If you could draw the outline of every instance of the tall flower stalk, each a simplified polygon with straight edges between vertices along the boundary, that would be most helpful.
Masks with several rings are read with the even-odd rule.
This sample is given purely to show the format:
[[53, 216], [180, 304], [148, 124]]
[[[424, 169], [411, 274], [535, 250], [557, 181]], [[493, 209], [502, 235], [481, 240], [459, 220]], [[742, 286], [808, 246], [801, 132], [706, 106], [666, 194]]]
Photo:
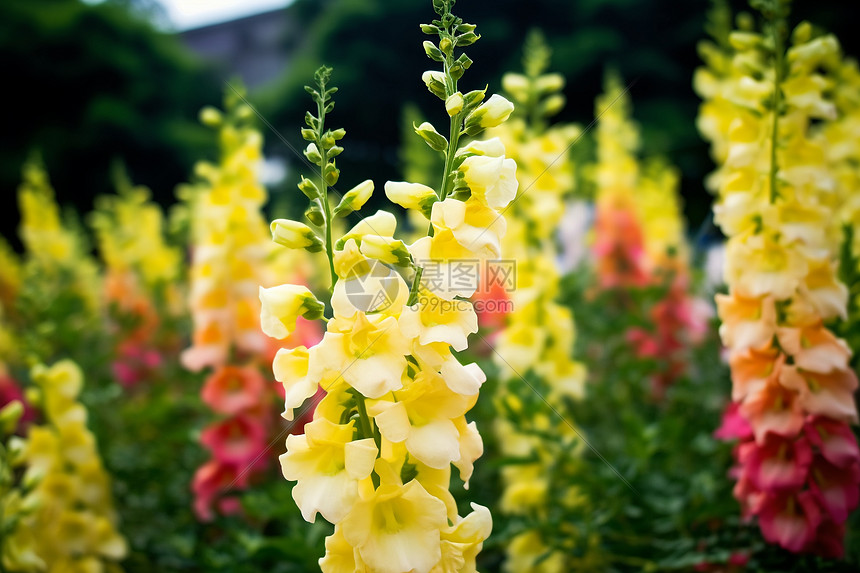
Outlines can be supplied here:
[[202, 429], [200, 440], [211, 453], [211, 458], [194, 473], [193, 485], [195, 514], [202, 520], [211, 520], [216, 512], [233, 513], [239, 510], [239, 501], [228, 493], [246, 488], [268, 463], [264, 454], [268, 437], [276, 420], [272, 406], [275, 395], [259, 368], [269, 368], [274, 350], [259, 330], [258, 286], [271, 284], [273, 250], [262, 213], [267, 194], [258, 177], [261, 160], [262, 136], [251, 124], [252, 110], [242, 101], [241, 92], [231, 91], [225, 97], [225, 112], [206, 107], [200, 114], [203, 122], [217, 129], [220, 153], [218, 165], [201, 162], [195, 168], [200, 182], [183, 190], [191, 207], [192, 259], [190, 282], [190, 304], [194, 327], [191, 346], [181, 354], [182, 365], [193, 371], [211, 368], [201, 391], [201, 398], [220, 418]]
[[551, 52], [540, 34], [534, 31], [525, 42], [524, 74], [507, 73], [502, 80], [502, 86], [516, 104], [516, 117], [490, 132], [499, 137], [518, 166], [519, 195], [506, 211], [511, 214], [503, 243], [506, 262], [490, 269], [489, 284], [483, 286], [483, 305], [508, 305], [498, 334], [491, 337], [497, 348], [493, 357], [499, 369], [501, 383], [496, 397], [500, 413], [495, 425], [501, 454], [516, 462], [502, 467], [503, 491], [500, 510], [521, 519], [525, 525], [508, 544], [507, 571], [552, 571], [575, 567], [575, 558], [569, 557], [545, 526], [555, 503], [578, 505], [575, 484], [568, 483], [560, 460], [575, 459], [583, 447], [573, 429], [545, 406], [519, 376], [527, 376], [554, 408], [565, 411], [565, 399], [582, 397], [586, 373], [583, 365], [572, 357], [576, 329], [570, 309], [557, 303], [560, 279], [556, 233], [563, 213], [565, 197], [574, 190], [574, 166], [568, 155], [570, 146], [581, 134], [580, 127], [570, 124], [547, 125], [549, 119], [564, 107], [564, 77], [547, 71]]
[[689, 253], [678, 186], [678, 172], [664, 159], [658, 157], [639, 162], [640, 136], [638, 127], [631, 117], [631, 99], [616, 74], [607, 74], [603, 95], [597, 99], [595, 112], [598, 119], [597, 138], [597, 162], [594, 167], [593, 178], [597, 188], [593, 251], [599, 286], [619, 295], [618, 302], [629, 307], [631, 290], [656, 287], [665, 290], [665, 294], [648, 309], [642, 327], [631, 328], [626, 335], [638, 356], [658, 362], [657, 370], [651, 378], [652, 396], [661, 401], [666, 391], [686, 370], [688, 348], [701, 340], [705, 331], [705, 320], [709, 312], [704, 303], [691, 295], [691, 279], [689, 269]]
[[161, 365], [163, 352], [171, 348], [171, 340], [165, 340], [164, 323], [159, 311], [169, 319], [178, 305], [179, 250], [165, 243], [163, 214], [159, 206], [151, 200], [151, 193], [146, 187], [132, 186], [125, 173], [116, 171], [117, 194], [97, 197], [95, 210], [90, 217], [90, 223], [95, 233], [100, 254], [105, 267], [104, 293], [116, 340], [115, 357], [112, 366], [115, 378], [126, 387], [131, 387], [148, 378]]
[[709, 182], [719, 194], [714, 217], [728, 237], [725, 274], [730, 294], [717, 296], [723, 344], [728, 348], [733, 383], [732, 402], [718, 435], [741, 440], [735, 451], [735, 494], [748, 518], [755, 517], [766, 540], [793, 552], [811, 552], [830, 557], [842, 555], [845, 520], [858, 503], [860, 479], [860, 451], [849, 424], [858, 422], [853, 394], [859, 383], [849, 364], [852, 350], [827, 327], [827, 321], [846, 315], [847, 288], [837, 280], [838, 219], [835, 210], [840, 198], [832, 168], [826, 159], [830, 143], [812, 125], [838, 120], [837, 109], [830, 97], [835, 82], [831, 71], [840, 58], [839, 45], [832, 35], [815, 35], [807, 22], [796, 27], [786, 50], [788, 3], [783, 0], [754, 2], [767, 20], [762, 33], [749, 27], [731, 33], [722, 50], [711, 44], [703, 52], [710, 67], [699, 70], [695, 86], [704, 99], [700, 119], [701, 132], [714, 141], [714, 155], [720, 166]]
[[457, 84], [472, 61], [456, 51], [477, 41], [476, 27], [451, 14], [452, 1], [433, 0], [438, 18], [420, 28], [439, 40], [424, 42], [425, 53], [443, 68], [422, 76], [429, 90], [444, 102], [450, 126], [446, 137], [427, 122], [415, 127], [417, 134], [446, 160], [438, 189], [407, 182], [386, 182], [385, 193], [393, 202], [426, 215], [431, 223], [427, 235], [408, 246], [395, 237], [396, 218], [384, 210], [361, 220], [337, 239], [335, 221], [361, 209], [375, 188], [370, 180], [359, 184], [334, 203], [336, 185], [341, 175], [335, 163], [345, 131], [327, 125], [334, 107], [330, 68], [323, 67], [315, 73], [316, 86], [306, 88], [317, 105], [317, 114], [308, 113], [302, 136], [309, 142], [304, 156], [319, 168], [319, 176], [302, 180], [298, 187], [310, 200], [306, 223], [283, 219], [272, 222], [273, 240], [287, 247], [326, 253], [331, 274], [330, 295], [325, 304], [304, 286], [288, 284], [261, 290], [263, 331], [281, 340], [305, 320], [325, 319], [327, 332], [317, 346], [278, 350], [272, 370], [285, 389], [285, 418], [292, 419], [305, 400], [322, 388], [326, 393], [301, 435], [287, 437], [287, 452], [280, 457], [284, 477], [295, 482], [292, 495], [306, 520], [313, 522], [318, 514], [335, 525], [320, 563], [323, 571], [376, 571], [384, 573], [474, 571], [476, 557], [493, 524], [488, 509], [473, 504], [473, 513], [461, 518], [449, 489], [452, 464], [467, 484], [483, 446], [475, 424], [467, 422], [465, 415], [474, 404], [485, 376], [476, 364], [463, 365], [452, 352], [466, 349], [469, 335], [477, 330], [477, 318], [468, 299], [476, 290], [477, 272], [464, 277], [456, 272], [463, 264], [478, 263], [499, 256], [506, 222], [500, 212], [516, 193], [515, 164], [504, 156], [504, 147], [498, 139], [459, 145], [460, 137], [475, 135], [506, 120], [513, 106], [498, 95], [484, 101], [485, 91], [460, 92]]
[[[30, 426], [24, 439], [12, 437], [0, 450], [3, 458], [0, 467], [0, 500], [3, 513], [0, 523], [0, 562], [4, 571], [120, 571], [118, 564], [127, 554], [127, 542], [118, 530], [109, 478], [99, 455], [95, 438], [87, 426], [87, 409], [78, 401], [84, 380], [80, 368], [71, 360], [63, 360], [49, 367], [41, 365], [32, 368], [31, 377], [35, 385], [28, 393], [43, 414], [43, 422]], [[14, 403], [0, 411], [0, 425], [15, 417]], [[20, 483], [15, 482], [10, 468], [23, 471]]]

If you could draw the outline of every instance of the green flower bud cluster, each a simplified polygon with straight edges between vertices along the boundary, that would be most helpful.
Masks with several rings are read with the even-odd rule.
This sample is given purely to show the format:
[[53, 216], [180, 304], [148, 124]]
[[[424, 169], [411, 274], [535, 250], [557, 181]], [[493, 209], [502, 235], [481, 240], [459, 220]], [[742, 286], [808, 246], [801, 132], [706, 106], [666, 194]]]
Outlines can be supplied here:
[[[450, 122], [448, 138], [439, 132], [431, 123], [426, 122], [414, 127], [415, 131], [432, 149], [445, 155], [445, 170], [437, 198], [443, 201], [452, 191], [456, 176], [453, 169], [460, 136], [474, 136], [489, 128], [498, 126], [510, 116], [514, 108], [513, 103], [498, 95], [493, 95], [485, 102], [487, 88], [462, 93], [458, 88], [458, 82], [473, 62], [465, 53], [455, 54], [455, 49], [470, 46], [481, 37], [475, 31], [476, 27], [451, 13], [456, 0], [433, 0], [434, 11], [440, 16], [429, 24], [422, 24], [421, 29], [425, 34], [439, 37], [437, 42], [423, 41], [423, 49], [429, 59], [442, 64], [442, 70], [427, 70], [421, 77], [430, 92], [444, 102]], [[422, 204], [422, 210], [433, 206]]]
[[337, 92], [337, 87], [330, 87], [331, 68], [322, 65], [314, 74], [316, 87], [305, 86], [305, 90], [310, 94], [317, 107], [316, 115], [309, 111], [305, 115], [305, 128], [301, 129], [302, 138], [309, 143], [303, 153], [307, 160], [319, 168], [318, 176], [314, 178], [301, 177], [297, 188], [311, 201], [304, 215], [313, 227], [297, 221], [278, 219], [270, 224], [274, 242], [290, 248], [303, 249], [315, 253], [325, 249], [330, 265], [332, 289], [337, 279], [333, 262], [332, 223], [333, 219], [346, 216], [360, 209], [370, 198], [374, 190], [374, 183], [370, 180], [363, 181], [344, 194], [336, 206], [330, 204], [329, 190], [338, 182], [340, 174], [335, 158], [345, 150], [338, 143], [345, 135], [345, 129], [325, 129], [326, 114], [333, 111], [335, 103], [331, 97]]
[[554, 116], [562, 110], [566, 102], [565, 96], [561, 92], [565, 85], [564, 77], [556, 73], [545, 73], [550, 63], [551, 51], [541, 33], [536, 30], [530, 33], [525, 44], [523, 63], [525, 74], [508, 73], [503, 76], [502, 85], [505, 92], [516, 104], [519, 111], [529, 120], [529, 124], [540, 131], [545, 119]]

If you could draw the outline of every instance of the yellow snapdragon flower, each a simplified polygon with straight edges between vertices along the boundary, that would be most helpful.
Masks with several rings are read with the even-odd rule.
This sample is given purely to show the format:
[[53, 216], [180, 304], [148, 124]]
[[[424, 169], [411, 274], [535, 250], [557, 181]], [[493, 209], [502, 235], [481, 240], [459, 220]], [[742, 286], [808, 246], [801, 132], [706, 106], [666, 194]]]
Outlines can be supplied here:
[[[32, 488], [20, 502], [29, 508], [21, 514], [20, 520], [10, 539], [3, 542], [3, 564], [7, 569], [17, 571], [67, 571], [118, 570], [118, 564], [127, 554], [127, 542], [118, 530], [108, 476], [99, 457], [95, 438], [86, 426], [87, 412], [78, 400], [84, 378], [77, 365], [67, 359], [49, 367], [40, 365], [33, 368], [31, 375], [38, 389], [37, 394], [45, 416], [45, 424], [31, 426], [21, 450], [21, 462], [25, 468], [23, 483]], [[39, 532], [31, 537], [26, 532]]]

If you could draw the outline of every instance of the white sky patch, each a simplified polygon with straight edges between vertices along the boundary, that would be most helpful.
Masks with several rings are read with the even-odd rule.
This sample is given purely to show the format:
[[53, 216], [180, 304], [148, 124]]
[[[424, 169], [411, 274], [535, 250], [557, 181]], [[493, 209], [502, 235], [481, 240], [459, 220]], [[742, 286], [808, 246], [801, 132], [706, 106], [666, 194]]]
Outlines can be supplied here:
[[235, 19], [287, 6], [291, 0], [158, 0], [166, 10], [169, 20], [177, 30], [185, 30]]

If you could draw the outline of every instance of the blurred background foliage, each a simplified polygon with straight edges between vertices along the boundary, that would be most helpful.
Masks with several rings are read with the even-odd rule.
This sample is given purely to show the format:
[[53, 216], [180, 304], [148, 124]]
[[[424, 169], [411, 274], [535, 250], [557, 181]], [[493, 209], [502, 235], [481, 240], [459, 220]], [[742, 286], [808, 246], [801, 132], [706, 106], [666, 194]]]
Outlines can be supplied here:
[[[8, 80], [0, 141], [0, 185], [9, 198], [18, 184], [22, 162], [33, 149], [41, 151], [61, 203], [89, 212], [95, 195], [112, 190], [109, 165], [118, 158], [127, 164], [132, 179], [152, 188], [155, 199], [164, 204], [174, 201], [174, 185], [187, 179], [193, 161], [215, 153], [197, 119], [200, 107], [220, 101], [223, 84], [237, 70], [226, 70], [191, 54], [178, 34], [168, 32], [164, 12], [155, 0], [108, 0], [92, 4], [76, 0], [4, 0], [0, 6], [0, 63]], [[692, 73], [699, 61], [695, 45], [702, 37], [709, 0], [584, 0], [561, 2], [554, 0], [476, 2], [464, 0], [457, 5], [465, 20], [477, 22], [483, 38], [469, 53], [478, 64], [469, 76], [468, 90], [488, 85], [495, 91], [504, 72], [519, 69], [523, 41], [530, 28], [542, 28], [553, 51], [551, 69], [565, 75], [568, 104], [557, 119], [589, 125], [605, 68], [614, 67], [629, 84], [647, 155], [665, 155], [682, 170], [681, 188], [692, 230], [705, 221], [711, 203], [701, 181], [713, 165], [693, 123], [699, 102], [691, 88]], [[404, 177], [401, 145], [407, 132], [401, 119], [442, 121], [419, 76], [427, 67], [417, 23], [431, 19], [430, 3], [425, 0], [293, 0], [285, 9], [299, 38], [281, 38], [283, 49], [291, 51], [289, 63], [280, 76], [251, 91], [250, 98], [267, 121], [297, 150], [302, 145], [298, 132], [307, 102], [302, 87], [321, 63], [335, 67], [334, 83], [341, 88], [332, 121], [347, 129], [346, 152], [340, 159], [344, 189], [368, 177], [378, 182]], [[808, 19], [836, 33], [848, 54], [860, 54], [860, 41], [851, 29], [851, 18], [840, 18], [828, 3], [796, 0], [792, 20]], [[274, 196], [276, 203], [290, 205], [303, 199], [291, 186], [301, 166], [294, 152], [266, 128], [267, 154], [281, 158], [293, 168]], [[14, 209], [0, 213], [3, 235], [13, 240], [18, 217]], [[735, 10], [745, 9], [745, 2], [734, 1]]]
[[[90, 212], [95, 195], [112, 191], [110, 164], [117, 158], [125, 161], [133, 178], [147, 182], [160, 202], [173, 201], [173, 186], [186, 178], [190, 167], [211, 145], [207, 130], [197, 123], [197, 110], [206, 103], [219, 101], [221, 87], [216, 77], [193, 59], [172, 34], [157, 31], [146, 18], [150, 12], [128, 2], [108, 2], [92, 5], [75, 0], [4, 0], [0, 6], [0, 66], [6, 78], [2, 128], [0, 135], [0, 184], [11, 205], [21, 174], [21, 166], [32, 150], [40, 151], [63, 205], [72, 205], [80, 212]], [[12, 239], [17, 225], [17, 215], [4, 208], [2, 227], [4, 235]]]

